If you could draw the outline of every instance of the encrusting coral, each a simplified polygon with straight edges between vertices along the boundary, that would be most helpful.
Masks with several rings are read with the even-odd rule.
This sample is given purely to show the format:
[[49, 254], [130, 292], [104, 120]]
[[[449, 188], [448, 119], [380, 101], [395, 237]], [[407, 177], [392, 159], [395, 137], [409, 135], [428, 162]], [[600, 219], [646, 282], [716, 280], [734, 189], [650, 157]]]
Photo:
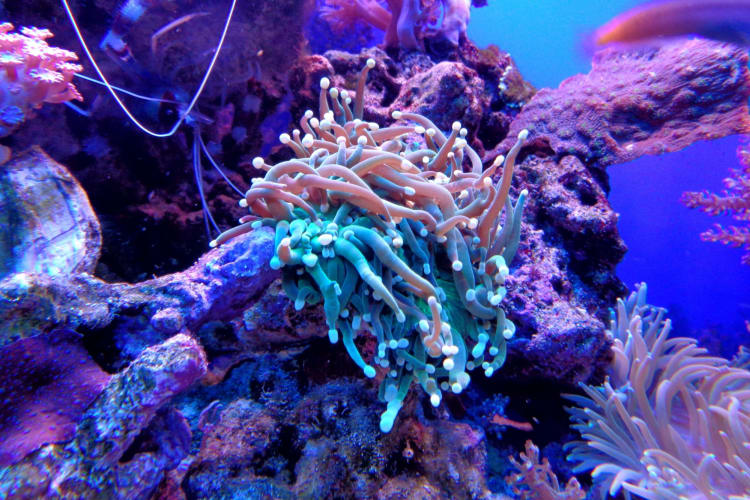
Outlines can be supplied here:
[[0, 81], [0, 137], [9, 135], [27, 118], [31, 110], [39, 108], [44, 103], [60, 103], [72, 100], [83, 100], [71, 81], [75, 73], [82, 71], [83, 67], [72, 62], [79, 59], [74, 52], [48, 45], [46, 39], [53, 36], [50, 30], [30, 27], [22, 27], [19, 33], [13, 32], [14, 27], [10, 22], [0, 23]]
[[609, 332], [613, 340], [613, 359], [608, 380], [601, 386], [582, 386], [587, 396], [568, 396], [578, 407], [568, 409], [574, 426], [585, 440], [569, 444], [572, 449], [569, 459], [580, 462], [574, 473], [593, 469], [592, 476], [603, 481], [612, 496], [623, 490], [627, 499], [631, 495], [656, 500], [699, 499], [730, 499], [749, 498], [750, 487], [750, 371], [732, 366], [726, 359], [708, 356], [706, 349], [698, 347], [695, 339], [683, 337], [668, 338], [671, 327], [664, 310], [646, 305], [646, 286], [642, 285], [626, 300], [618, 300], [616, 315], [613, 311]]
[[746, 143], [738, 148], [737, 156], [740, 162], [740, 167], [736, 169], [731, 169], [731, 176], [723, 180], [726, 189], [721, 195], [707, 191], [699, 192], [685, 192], [681, 198], [681, 202], [690, 208], [697, 208], [712, 216], [730, 214], [736, 221], [742, 221], [746, 223], [744, 227], [736, 226], [723, 227], [719, 224], [715, 224], [714, 228], [700, 234], [702, 241], [717, 242], [736, 247], [744, 247], [745, 252], [741, 258], [741, 262], [746, 265], [750, 265], [750, 146]]
[[[216, 246], [240, 234], [265, 226], [275, 229], [275, 253], [269, 265], [282, 271], [285, 290], [297, 309], [322, 301], [332, 344], [341, 337], [350, 356], [370, 379], [378, 375], [375, 367], [364, 360], [354, 342], [357, 331], [367, 330], [378, 340], [373, 362], [385, 370], [379, 396], [388, 405], [379, 422], [382, 431], [389, 432], [413, 381], [417, 381], [429, 395], [432, 406], [439, 406], [443, 391], [461, 392], [470, 382], [468, 371], [480, 366], [489, 377], [505, 362], [507, 341], [516, 331], [501, 307], [508, 267], [519, 245], [521, 216], [527, 192], [522, 190], [514, 207], [508, 197], [515, 159], [527, 134], [523, 131], [506, 159], [499, 157], [485, 171], [477, 153], [465, 141], [466, 132], [457, 121], [447, 137], [422, 114], [393, 112], [393, 119], [417, 123], [385, 127], [362, 120], [366, 77], [376, 61], [370, 59], [359, 75], [355, 94], [331, 87], [327, 77], [320, 80], [320, 120], [309, 109], [292, 135], [282, 134], [281, 139], [298, 157], [273, 166], [256, 157], [254, 167], [267, 171], [264, 178], [256, 178], [241, 203], [253, 213], [240, 219], [240, 225], [221, 234], [211, 245]], [[495, 186], [491, 176], [503, 164], [501, 181]], [[503, 226], [498, 225], [503, 207], [506, 211]], [[472, 168], [463, 172], [464, 159]]]

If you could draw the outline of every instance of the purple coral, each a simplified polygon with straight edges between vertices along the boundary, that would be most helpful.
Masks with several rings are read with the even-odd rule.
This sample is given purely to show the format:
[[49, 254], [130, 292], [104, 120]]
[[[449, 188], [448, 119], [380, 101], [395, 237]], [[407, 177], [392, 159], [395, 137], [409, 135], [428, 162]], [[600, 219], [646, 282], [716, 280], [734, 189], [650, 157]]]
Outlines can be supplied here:
[[16, 462], [42, 445], [69, 440], [73, 435], [75, 427], [83, 412], [101, 392], [109, 379], [109, 375], [101, 370], [82, 346], [80, 335], [68, 330], [57, 330], [50, 333], [19, 340], [0, 349], [0, 468]]

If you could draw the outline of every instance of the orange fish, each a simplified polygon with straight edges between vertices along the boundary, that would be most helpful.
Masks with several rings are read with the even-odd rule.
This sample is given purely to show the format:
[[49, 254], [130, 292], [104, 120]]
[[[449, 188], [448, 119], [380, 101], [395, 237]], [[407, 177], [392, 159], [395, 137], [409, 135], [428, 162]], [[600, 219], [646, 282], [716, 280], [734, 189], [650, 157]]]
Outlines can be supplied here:
[[639, 44], [652, 42], [660, 38], [692, 35], [749, 46], [750, 44], [750, 0], [665, 0], [645, 4], [634, 8], [616, 17], [597, 30], [594, 35], [594, 44], [598, 46], [613, 44]]

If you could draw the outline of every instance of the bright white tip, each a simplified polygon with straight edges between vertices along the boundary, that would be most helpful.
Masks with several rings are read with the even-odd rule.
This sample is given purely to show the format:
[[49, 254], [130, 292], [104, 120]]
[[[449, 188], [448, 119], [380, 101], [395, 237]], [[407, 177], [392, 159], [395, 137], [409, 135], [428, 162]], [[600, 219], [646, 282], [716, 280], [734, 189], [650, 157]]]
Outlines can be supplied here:
[[460, 260], [456, 260], [452, 262], [452, 269], [457, 272], [461, 271], [463, 266], [461, 261]]
[[307, 134], [303, 137], [302, 141], [302, 145], [309, 148], [313, 145], [314, 139], [312, 135], [311, 134]]
[[483, 181], [484, 186], [486, 187], [490, 187], [492, 184], [492, 179], [489, 177], [485, 177]]
[[326, 246], [332, 243], [334, 237], [330, 234], [326, 233], [319, 236], [318, 237], [318, 241], [322, 246]]
[[463, 388], [461, 384], [457, 382], [456, 382], [451, 385], [451, 389], [453, 393], [458, 394], [462, 392]]
[[376, 62], [373, 58], [369, 58], [366, 62], [366, 66], [371, 69], [375, 67], [376, 63]]
[[519, 132], [518, 136], [517, 136], [519, 140], [523, 141], [527, 139], [528, 138], [529, 132], [527, 129], [524, 129]]
[[429, 128], [426, 130], [426, 134], [431, 137], [432, 137], [436, 134], [436, 130], [433, 128]]
[[264, 159], [261, 157], [256, 157], [252, 159], [252, 164], [256, 169], [260, 169], [264, 164]]
[[291, 140], [291, 136], [289, 135], [290, 134], [284, 133], [279, 136], [279, 139], [282, 144], [288, 144]]
[[314, 117], [310, 119], [310, 123], [311, 127], [316, 128], [318, 128], [320, 123], [320, 121], [315, 117]]
[[330, 88], [329, 93], [330, 96], [335, 99], [338, 98], [339, 94], [339, 90], [337, 88], [333, 87], [334, 88]]
[[430, 402], [433, 407], [438, 407], [440, 403], [441, 400], [439, 394], [435, 393], [433, 393], [430, 397]]
[[402, 112], [397, 110], [392, 112], [392, 118], [397, 120], [402, 118]]
[[313, 111], [308, 109], [308, 110], [305, 111], [304, 116], [308, 120], [313, 117]]
[[507, 340], [511, 339], [514, 335], [514, 332], [509, 329], [505, 329], [503, 332], [503, 337]]
[[403, 240], [401, 237], [397, 237], [393, 239], [392, 244], [394, 248], [401, 248], [403, 245]]
[[321, 89], [325, 90], [329, 88], [330, 84], [330, 80], [326, 77], [322, 77], [320, 81], [320, 85]]
[[209, 242], [209, 246], [210, 248], [214, 248], [218, 246], [218, 242], [215, 240], [211, 240], [213, 241]]
[[421, 228], [419, 232], [420, 236], [424, 238], [425, 237], [427, 237], [429, 233], [428, 232], [426, 228]]
[[444, 368], [449, 371], [453, 369], [455, 366], [454, 360], [451, 358], [445, 358], [443, 362], [443, 368]]
[[475, 300], [476, 298], [476, 291], [473, 289], [468, 289], [465, 294], [465, 298], [467, 302], [471, 302]]
[[248, 204], [246, 199], [244, 198], [242, 199], [240, 199], [238, 203], [240, 207], [245, 208], [247, 208]]
[[503, 163], [505, 159], [504, 155], [498, 155], [493, 162], [493, 166], [498, 167], [496, 166], [500, 166]]
[[468, 130], [465, 128], [461, 128], [459, 132], [459, 135], [463, 137], [464, 137], [468, 134]]
[[336, 138], [336, 142], [339, 144], [342, 144], [346, 142], [347, 138], [343, 136], [339, 136]]
[[414, 132], [421, 135], [425, 133], [425, 129], [423, 126], [419, 125], [418, 125], [414, 127]]
[[368, 125], [369, 129], [372, 131], [380, 130], [379, 129], [380, 127], [378, 123], [374, 122], [370, 122]]
[[359, 136], [357, 139], [357, 143], [362, 146], [366, 144], [367, 142], [367, 138], [364, 136]]
[[455, 131], [459, 131], [461, 128], [461, 123], [457, 121], [454, 121], [452, 125], [452, 130]]
[[429, 330], [429, 322], [426, 320], [423, 319], [419, 321], [418, 325], [420, 329], [423, 333], [427, 333]]
[[416, 194], [416, 190], [413, 187], [407, 186], [404, 189], [404, 193], [408, 196], [412, 196]]
[[324, 119], [330, 121], [328, 122], [333, 122], [335, 121], [335, 117], [333, 111], [329, 110], [329, 111], [325, 113], [323, 117]]
[[478, 219], [474, 218], [470, 218], [468, 226], [468, 228], [473, 230], [474, 229], [478, 226]]
[[343, 99], [347, 99], [349, 96], [349, 94], [347, 90], [346, 89], [342, 89], [340, 92], [340, 94]]

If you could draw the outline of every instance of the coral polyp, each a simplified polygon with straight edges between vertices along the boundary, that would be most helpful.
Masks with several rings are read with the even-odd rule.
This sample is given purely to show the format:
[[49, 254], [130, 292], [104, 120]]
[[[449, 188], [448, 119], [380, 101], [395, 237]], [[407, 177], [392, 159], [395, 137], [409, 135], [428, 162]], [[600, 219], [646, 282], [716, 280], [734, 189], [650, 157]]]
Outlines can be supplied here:
[[77, 61], [77, 55], [70, 51], [56, 47], [49, 46], [45, 40], [53, 36], [49, 30], [25, 26], [15, 33], [13, 24], [6, 22], [0, 25], [0, 137], [7, 136], [16, 130], [34, 110], [40, 108], [43, 103], [61, 103], [73, 100], [83, 100], [72, 82], [74, 74], [82, 71], [83, 67], [71, 61]]
[[[522, 190], [514, 206], [509, 199], [513, 165], [528, 132], [523, 131], [505, 159], [500, 155], [485, 171], [477, 153], [466, 143], [466, 131], [457, 121], [447, 136], [423, 115], [395, 111], [392, 117], [402, 123], [382, 128], [363, 119], [365, 79], [376, 61], [370, 59], [359, 75], [355, 94], [332, 86], [328, 77], [320, 80], [319, 117], [308, 110], [300, 121], [300, 129], [280, 137], [297, 158], [272, 165], [257, 157], [253, 166], [266, 172], [264, 178], [256, 178], [240, 203], [252, 212], [240, 220], [241, 224], [217, 237], [212, 247], [253, 229], [270, 226], [275, 232], [275, 253], [269, 265], [282, 271], [284, 289], [297, 309], [322, 302], [331, 343], [341, 338], [351, 358], [370, 379], [384, 373], [379, 396], [388, 405], [381, 417], [381, 431], [390, 431], [413, 381], [426, 391], [433, 406], [439, 406], [444, 391], [459, 393], [470, 383], [469, 371], [481, 367], [489, 377], [505, 363], [507, 341], [516, 329], [501, 307], [509, 264], [519, 245], [522, 211], [527, 192]], [[362, 357], [354, 340], [358, 332], [367, 332], [377, 339], [371, 364]], [[493, 183], [493, 175], [502, 166], [500, 181]], [[502, 208], [506, 208], [503, 223], [499, 225]]]

